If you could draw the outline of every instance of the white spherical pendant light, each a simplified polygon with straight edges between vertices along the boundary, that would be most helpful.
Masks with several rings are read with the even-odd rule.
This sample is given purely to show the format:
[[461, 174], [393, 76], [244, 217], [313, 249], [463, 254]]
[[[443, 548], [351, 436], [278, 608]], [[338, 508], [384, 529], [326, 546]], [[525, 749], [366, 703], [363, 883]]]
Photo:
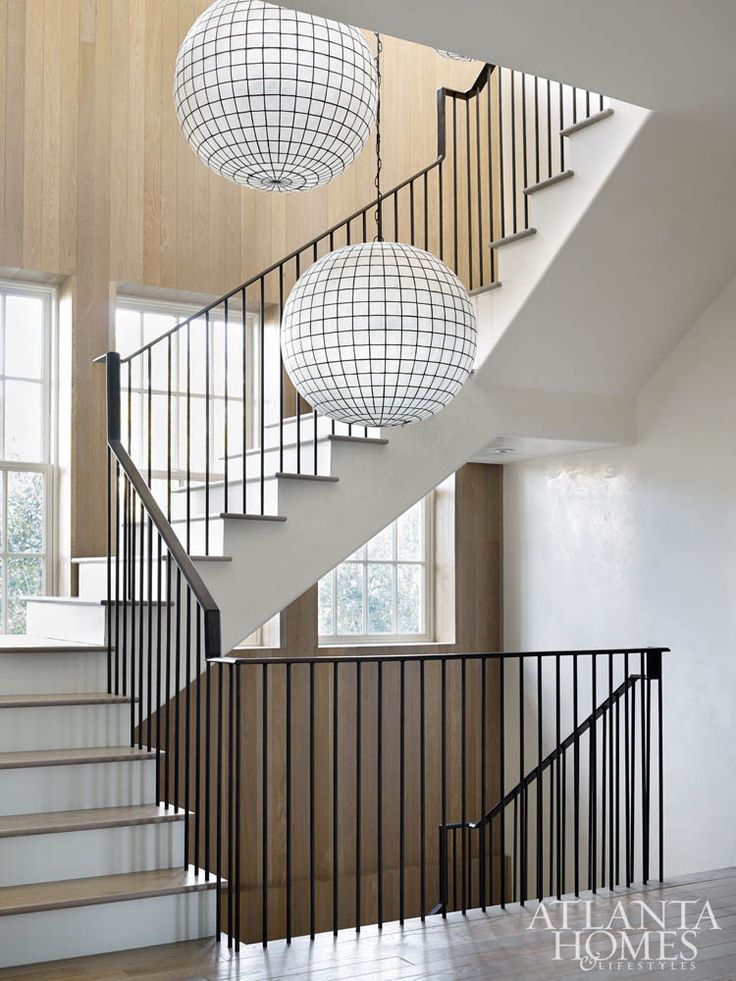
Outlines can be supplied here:
[[182, 43], [176, 62], [174, 92], [176, 110], [184, 135], [200, 159], [214, 171], [238, 184], [264, 190], [301, 191], [323, 185], [342, 172], [354, 159], [366, 143], [376, 113], [377, 83], [371, 52], [361, 33], [351, 26], [255, 0], [216, 0], [195, 22]]
[[475, 316], [465, 287], [445, 264], [429, 253], [409, 245], [380, 241], [343, 247], [322, 257], [299, 278], [285, 305], [282, 323], [282, 349], [284, 364], [297, 390], [316, 411], [341, 422], [376, 427], [396, 426], [419, 421], [443, 409], [459, 391], [472, 369], [476, 350]]

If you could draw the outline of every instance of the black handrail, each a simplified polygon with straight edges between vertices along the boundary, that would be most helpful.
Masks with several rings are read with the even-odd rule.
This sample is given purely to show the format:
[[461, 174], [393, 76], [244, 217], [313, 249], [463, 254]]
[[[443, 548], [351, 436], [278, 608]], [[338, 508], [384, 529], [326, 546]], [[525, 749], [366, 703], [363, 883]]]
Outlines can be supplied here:
[[[203, 613], [205, 654], [208, 660], [222, 655], [221, 633], [221, 612], [187, 552], [154, 497], [145, 480], [128, 453], [121, 440], [120, 406], [121, 402], [120, 368], [121, 358], [117, 352], [110, 352], [96, 359], [96, 363], [105, 363], [107, 376], [107, 441], [109, 449], [138, 496], [148, 516], [186, 582], [191, 588], [195, 598]], [[113, 598], [109, 596], [108, 600], [110, 606]]]

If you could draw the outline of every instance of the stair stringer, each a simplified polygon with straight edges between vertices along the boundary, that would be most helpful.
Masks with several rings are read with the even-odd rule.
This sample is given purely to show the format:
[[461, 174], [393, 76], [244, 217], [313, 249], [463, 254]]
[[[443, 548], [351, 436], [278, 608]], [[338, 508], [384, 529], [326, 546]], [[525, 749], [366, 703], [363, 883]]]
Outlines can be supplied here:
[[225, 652], [300, 595], [339, 562], [501, 434], [621, 443], [634, 441], [634, 408], [630, 399], [586, 390], [583, 378], [578, 392], [556, 389], [554, 378], [538, 373], [539, 388], [523, 390], [501, 386], [494, 372], [494, 353], [500, 340], [513, 335], [515, 321], [523, 316], [527, 337], [519, 357], [529, 351], [529, 323], [547, 342], [555, 321], [565, 321], [564, 296], [576, 294], [575, 281], [555, 293], [563, 298], [552, 316], [537, 299], [538, 287], [546, 276], [554, 275], [553, 262], [562, 250], [576, 249], [576, 229], [584, 214], [589, 224], [597, 196], [624, 157], [630, 153], [651, 115], [647, 110], [613, 101], [614, 114], [602, 124], [589, 127], [568, 140], [566, 165], [575, 171], [575, 177], [534, 194], [528, 205], [539, 233], [498, 250], [503, 287], [474, 296], [479, 329], [479, 348], [475, 371], [455, 400], [439, 414], [419, 424], [381, 432], [390, 441], [384, 446], [363, 446], [358, 443], [337, 443], [332, 447], [330, 465], [339, 482], [332, 484], [279, 481], [278, 510], [288, 518], [284, 523], [227, 521], [224, 532], [224, 551], [233, 562], [196, 564], [221, 611]]

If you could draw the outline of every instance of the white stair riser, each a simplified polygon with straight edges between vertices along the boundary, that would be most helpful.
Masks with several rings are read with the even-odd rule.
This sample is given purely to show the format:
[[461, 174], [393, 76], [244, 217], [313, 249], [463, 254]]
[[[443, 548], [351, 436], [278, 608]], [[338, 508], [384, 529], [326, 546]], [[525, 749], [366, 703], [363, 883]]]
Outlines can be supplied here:
[[70, 692], [99, 692], [107, 690], [107, 655], [103, 652], [80, 652], [76, 653], [17, 653], [0, 655], [0, 691], [4, 694], [32, 694]]
[[[80, 599], [103, 601], [107, 599], [108, 592], [107, 579], [107, 563], [95, 560], [88, 562], [79, 562], [78, 593]], [[159, 597], [158, 580], [158, 561], [154, 555], [150, 595], [155, 600]], [[148, 576], [148, 569], [147, 562], [143, 563], [143, 599], [149, 599]], [[167, 577], [165, 560], [161, 568], [161, 599], [167, 599], [166, 577]], [[125, 563], [121, 560], [118, 573], [120, 583], [118, 596], [122, 594], [125, 575]], [[136, 590], [136, 596], [140, 591], [140, 578], [141, 566], [140, 562], [135, 562]], [[115, 574], [116, 565], [112, 566], [112, 596], [114, 601], [116, 595]]]
[[[47, 601], [37, 602], [30, 600], [28, 604], [28, 633], [74, 643], [84, 643], [105, 644], [107, 637], [107, 608], [101, 604], [93, 603], [51, 602]], [[153, 619], [154, 625], [154, 636], [157, 629], [158, 610], [155, 604], [152, 608], [136, 606], [135, 619], [139, 625], [142, 612], [146, 625], [149, 612]], [[111, 611], [110, 620], [114, 638], [116, 621], [114, 607]], [[166, 622], [166, 606], [161, 606], [162, 624]], [[129, 608], [129, 623], [131, 615]]]
[[0, 708], [0, 746], [3, 752], [42, 749], [58, 749], [101, 746], [119, 746], [125, 744], [130, 732], [130, 705], [125, 703], [110, 704], [41, 706], [10, 708]]
[[155, 759], [148, 760], [15, 768], [0, 770], [0, 814], [22, 814], [48, 811], [106, 807], [153, 803], [155, 799]]
[[58, 880], [146, 871], [174, 867], [183, 863], [184, 849], [184, 821], [175, 821], [59, 833], [0, 838], [0, 887]]
[[74, 642], [101, 644], [105, 643], [106, 633], [106, 609], [101, 605], [84, 605], [59, 602], [38, 602], [31, 600], [27, 602], [27, 631], [30, 635]]
[[[207, 514], [218, 516], [223, 512], [236, 513], [257, 513], [278, 514], [278, 481], [272, 476], [263, 481], [263, 510], [261, 504], [261, 482], [257, 480], [247, 482], [245, 509], [243, 503], [242, 482], [235, 471], [230, 476], [228, 487], [228, 498], [225, 502], [224, 484], [211, 484], [208, 501], [204, 486], [195, 485], [189, 492], [189, 512], [192, 519]], [[180, 532], [187, 514], [187, 494], [182, 492], [172, 496], [172, 522], [175, 529]]]
[[213, 936], [215, 932], [216, 901], [214, 889], [174, 895], [7, 916], [0, 916], [0, 966], [28, 964], [71, 957], [178, 942]]

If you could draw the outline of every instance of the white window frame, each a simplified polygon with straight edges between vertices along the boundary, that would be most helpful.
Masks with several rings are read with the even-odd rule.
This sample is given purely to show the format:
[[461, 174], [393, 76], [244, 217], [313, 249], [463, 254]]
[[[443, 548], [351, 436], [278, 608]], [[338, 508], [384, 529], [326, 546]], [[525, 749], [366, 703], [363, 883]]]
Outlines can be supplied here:
[[[435, 585], [434, 516], [434, 491], [424, 498], [423, 556], [421, 560], [385, 559], [368, 559], [366, 550], [362, 558], [356, 559], [351, 556], [340, 565], [350, 564], [363, 566], [363, 623], [366, 628], [368, 623], [367, 610], [368, 601], [367, 574], [368, 566], [373, 564], [382, 565], [388, 564], [397, 567], [405, 565], [415, 565], [424, 567], [424, 588], [422, 596], [424, 623], [424, 632], [415, 634], [385, 633], [372, 634], [366, 631], [358, 634], [320, 634], [318, 640], [319, 647], [392, 646], [430, 643], [434, 641], [435, 613], [434, 607]], [[337, 572], [338, 566], [326, 575], [332, 576], [332, 596], [333, 626], [337, 621]], [[393, 580], [394, 591], [393, 602], [394, 617], [397, 611], [397, 588], [398, 577], [394, 573]], [[391, 523], [395, 542], [397, 520]]]
[[[53, 462], [57, 446], [58, 411], [56, 401], [57, 385], [55, 359], [57, 353], [56, 344], [58, 293], [55, 287], [41, 284], [26, 283], [20, 280], [9, 281], [0, 279], [0, 400], [2, 407], [0, 418], [0, 470], [3, 474], [0, 490], [2, 497], [2, 541], [0, 553], [3, 563], [2, 592], [2, 616], [0, 620], [0, 633], [4, 633], [7, 626], [8, 604], [8, 557], [30, 556], [43, 558], [43, 579], [41, 595], [55, 591], [54, 574], [58, 549], [57, 532], [54, 519], [56, 492], [55, 467]], [[44, 302], [44, 346], [43, 355], [44, 377], [40, 383], [43, 388], [42, 416], [43, 424], [41, 461], [13, 460], [5, 458], [5, 385], [6, 379], [4, 359], [5, 345], [5, 302], [8, 295], [41, 298]], [[7, 553], [7, 474], [13, 472], [40, 472], [44, 478], [43, 553]], [[20, 376], [11, 376], [15, 379], [39, 383], [39, 379], [24, 379]]]
[[[172, 316], [179, 323], [197, 315], [202, 309], [202, 305], [184, 301], [154, 299], [119, 294], [115, 303], [115, 346], [117, 350], [117, 310], [131, 310], [139, 316], [139, 343], [134, 350], [144, 347], [144, 318], [146, 313]], [[172, 357], [172, 432], [175, 436], [180, 430], [179, 410], [183, 397], [179, 375], [180, 357], [179, 344], [181, 335], [174, 335], [175, 348]], [[257, 319], [253, 313], [246, 313], [246, 362], [252, 369], [255, 363], [255, 339], [257, 335]], [[146, 443], [146, 413], [143, 409], [143, 400], [147, 393], [142, 379], [140, 388], [134, 383], [132, 390], [133, 398], [140, 397], [141, 401], [138, 424], [138, 446], [143, 447]], [[212, 440], [209, 475], [211, 480], [224, 478], [223, 462], [217, 459], [215, 444]], [[223, 401], [223, 395], [211, 396], [208, 408], [210, 432], [215, 432], [215, 405], [217, 400]], [[247, 382], [248, 393], [252, 405], [257, 403], [255, 388], [258, 373], [253, 371], [253, 378]], [[172, 469], [172, 481], [181, 481], [187, 478], [179, 460], [180, 469]], [[154, 466], [151, 473], [152, 480], [166, 479], [168, 475], [166, 470], [157, 470]], [[190, 480], [205, 480], [205, 472], [191, 471]], [[127, 399], [127, 372], [123, 371], [123, 398]], [[252, 411], [248, 416], [251, 430], [256, 427], [255, 415]], [[153, 387], [152, 395], [167, 395], [167, 390]], [[240, 395], [231, 392], [228, 397], [232, 401], [240, 401]], [[192, 399], [204, 400], [204, 393], [192, 394]], [[252, 432], [247, 432], [248, 448], [252, 445]], [[142, 472], [147, 473], [144, 465]], [[127, 429], [123, 435], [127, 438]], [[137, 461], [139, 465], [145, 461]]]

